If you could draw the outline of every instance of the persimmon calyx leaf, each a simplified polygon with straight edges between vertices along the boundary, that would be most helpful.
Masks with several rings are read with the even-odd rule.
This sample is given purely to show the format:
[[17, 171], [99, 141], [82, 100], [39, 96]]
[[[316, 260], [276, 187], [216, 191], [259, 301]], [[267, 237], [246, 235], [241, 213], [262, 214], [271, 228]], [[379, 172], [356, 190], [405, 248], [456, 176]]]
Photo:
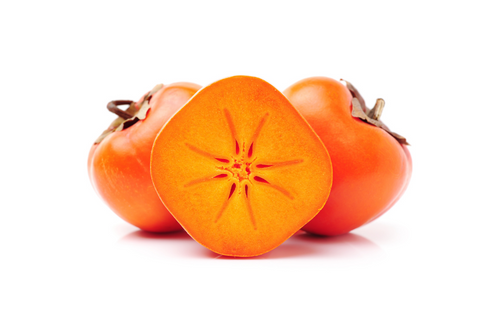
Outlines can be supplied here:
[[344, 81], [353, 98], [352, 101], [352, 116], [360, 119], [365, 122], [382, 129], [388, 133], [393, 137], [401, 144], [405, 145], [409, 145], [406, 139], [402, 136], [390, 130], [380, 119], [383, 109], [385, 105], [385, 101], [380, 98], [376, 101], [375, 105], [372, 109], [368, 109], [363, 98], [359, 92], [352, 84], [347, 81], [343, 80]]
[[114, 132], [121, 126], [125, 120], [125, 119], [124, 119], [120, 117], [116, 118], [102, 134], [96, 139], [95, 144], [97, 144], [103, 141], [105, 137]]
[[[119, 117], [115, 119], [103, 133], [96, 139], [95, 144], [102, 142], [109, 134], [123, 130], [133, 125], [140, 120], [145, 119], [150, 108], [150, 101], [153, 95], [163, 87], [163, 84], [158, 84], [145, 96], [142, 102], [138, 105], [132, 101], [124, 100], [113, 101], [107, 104], [108, 110], [118, 115]], [[123, 105], [127, 104], [131, 105], [125, 110], [121, 110], [116, 105]]]
[[149, 111], [150, 107], [150, 101], [153, 95], [160, 90], [163, 86], [163, 84], [158, 84], [146, 95], [143, 101], [139, 107], [139, 109], [134, 116], [140, 120], [141, 120], [145, 119], [148, 111]]

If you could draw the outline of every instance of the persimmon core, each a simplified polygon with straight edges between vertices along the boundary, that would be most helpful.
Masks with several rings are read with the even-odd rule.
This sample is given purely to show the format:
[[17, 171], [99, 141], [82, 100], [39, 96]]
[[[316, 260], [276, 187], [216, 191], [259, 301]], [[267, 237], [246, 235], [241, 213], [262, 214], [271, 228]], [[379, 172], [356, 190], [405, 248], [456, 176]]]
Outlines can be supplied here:
[[236, 156], [232, 156], [231, 161], [226, 159], [216, 159], [219, 161], [225, 161], [225, 165], [222, 165], [217, 168], [223, 171], [229, 172], [229, 174], [224, 173], [214, 177], [221, 178], [231, 176], [234, 180], [241, 181], [250, 179], [250, 175], [252, 174], [252, 164], [256, 159], [251, 159], [249, 153], [250, 151], [246, 152], [245, 143], [242, 144], [243, 149], [241, 151], [239, 147], [238, 141], [236, 141], [235, 150]]

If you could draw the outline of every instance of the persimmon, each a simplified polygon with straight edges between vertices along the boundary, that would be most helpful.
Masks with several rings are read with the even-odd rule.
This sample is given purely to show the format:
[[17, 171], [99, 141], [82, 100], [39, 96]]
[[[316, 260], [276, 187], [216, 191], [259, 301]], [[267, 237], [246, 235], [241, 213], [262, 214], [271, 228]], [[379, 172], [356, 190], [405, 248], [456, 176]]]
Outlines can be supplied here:
[[330, 196], [322, 211], [317, 215], [302, 229], [311, 233], [322, 235], [337, 235], [346, 233], [375, 219], [388, 210], [401, 197], [410, 181], [412, 169], [412, 163], [406, 140], [389, 129], [380, 119], [384, 103], [380, 98], [373, 109], [368, 109], [360, 93], [349, 82], [345, 87], [341, 82], [325, 77], [313, 77], [299, 81], [285, 90], [284, 94], [309, 123], [321, 139], [328, 150], [333, 168], [333, 183]]
[[213, 251], [222, 255], [246, 257], [259, 255], [272, 250], [296, 232], [321, 210], [330, 192], [332, 177], [332, 169], [328, 152], [321, 141], [304, 119], [278, 90], [268, 83], [255, 77], [237, 76], [218, 81], [202, 89], [167, 122], [156, 138], [151, 155], [151, 176], [159, 197], [175, 218], [196, 241]]
[[[164, 86], [160, 84], [136, 103], [132, 101], [114, 101], [109, 103], [107, 108], [119, 116], [95, 142], [90, 151], [88, 161], [88, 172], [94, 188], [109, 207], [124, 220], [143, 230], [153, 232], [168, 232], [182, 229], [161, 202], [153, 186], [150, 174], [150, 157], [154, 139], [167, 120], [189, 100], [201, 86], [191, 83], [177, 83]], [[131, 106], [123, 111], [116, 106], [121, 104]]]

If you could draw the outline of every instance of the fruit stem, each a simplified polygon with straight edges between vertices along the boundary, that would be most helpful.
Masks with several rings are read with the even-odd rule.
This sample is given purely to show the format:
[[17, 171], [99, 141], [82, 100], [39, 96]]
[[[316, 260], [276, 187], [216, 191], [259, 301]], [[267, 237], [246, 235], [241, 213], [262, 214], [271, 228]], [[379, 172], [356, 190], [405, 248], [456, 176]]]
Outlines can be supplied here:
[[381, 118], [383, 110], [385, 105], [385, 101], [383, 99], [379, 98], [378, 98], [374, 107], [369, 111], [367, 115], [371, 118], [375, 120], [379, 120]]
[[133, 117], [134, 115], [128, 113], [128, 112], [118, 108], [118, 105], [131, 105], [135, 102], [131, 100], [116, 100], [109, 102], [107, 105], [107, 109], [111, 112], [124, 119], [129, 119]]

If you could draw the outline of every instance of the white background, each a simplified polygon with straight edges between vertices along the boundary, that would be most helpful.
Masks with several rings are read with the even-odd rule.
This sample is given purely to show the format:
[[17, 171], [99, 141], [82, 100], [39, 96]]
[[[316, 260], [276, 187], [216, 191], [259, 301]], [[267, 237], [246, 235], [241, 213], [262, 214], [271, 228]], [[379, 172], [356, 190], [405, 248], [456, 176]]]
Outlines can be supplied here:
[[[254, 1], [250, 2], [224, 1], [79, 1], [5, 1], [0, 5], [1, 51], [0, 55], [1, 127], [0, 332], [466, 332], [500, 332], [500, 293], [499, 142], [498, 135], [500, 78], [499, 11], [495, 1]], [[415, 168], [409, 188], [399, 203], [378, 220], [343, 237], [315, 238], [303, 234], [295, 236], [270, 253], [254, 259], [223, 259], [193, 241], [184, 233], [155, 236], [140, 232], [114, 215], [92, 190], [86, 171], [87, 154], [94, 140], [115, 117], [104, 108], [111, 99], [137, 99], [156, 84], [186, 81], [206, 85], [218, 79], [239, 74], [258, 76], [282, 90], [298, 80], [315, 75], [350, 80], [362, 93], [370, 106], [378, 96], [386, 100], [383, 120], [395, 131], [408, 137]]]

